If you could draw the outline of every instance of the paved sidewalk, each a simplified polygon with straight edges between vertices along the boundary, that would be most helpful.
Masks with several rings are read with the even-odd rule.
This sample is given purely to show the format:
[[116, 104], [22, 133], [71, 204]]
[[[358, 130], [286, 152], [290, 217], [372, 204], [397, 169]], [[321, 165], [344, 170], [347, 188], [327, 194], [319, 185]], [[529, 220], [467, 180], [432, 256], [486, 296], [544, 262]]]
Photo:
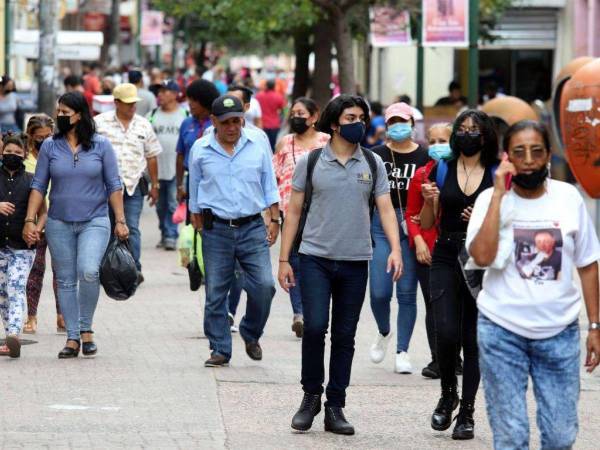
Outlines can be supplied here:
[[[491, 434], [486, 420], [482, 391], [478, 399], [476, 414], [476, 439], [469, 442], [453, 442], [449, 432], [438, 433], [429, 428], [429, 418], [439, 396], [439, 383], [415, 375], [397, 375], [392, 372], [394, 355], [390, 353], [383, 364], [373, 365], [368, 358], [368, 349], [376, 329], [367, 301], [359, 326], [352, 383], [348, 393], [347, 415], [358, 432], [354, 437], [340, 437], [323, 432], [322, 413], [317, 417], [312, 431], [304, 434], [292, 434], [289, 423], [302, 395], [299, 384], [300, 362], [300, 341], [293, 336], [290, 328], [292, 313], [287, 295], [279, 290], [273, 304], [272, 313], [263, 339], [264, 361], [255, 362], [246, 357], [240, 337], [234, 334], [234, 353], [230, 368], [206, 369], [202, 364], [208, 356], [208, 343], [202, 335], [202, 308], [204, 295], [188, 291], [187, 273], [176, 265], [176, 254], [153, 249], [158, 237], [155, 212], [147, 208], [143, 217], [143, 262], [146, 281], [132, 300], [117, 302], [101, 296], [94, 326], [100, 353], [96, 359], [58, 360], [56, 356], [66, 338], [56, 334], [50, 284], [47, 277], [39, 312], [40, 330], [33, 338], [38, 344], [24, 346], [21, 360], [0, 359], [0, 370], [5, 386], [0, 391], [0, 448], [171, 449], [332, 449], [336, 448], [395, 449], [491, 449]], [[584, 376], [580, 407], [581, 424], [577, 449], [597, 449], [600, 435], [597, 407], [600, 400], [600, 374]], [[418, 372], [428, 361], [424, 329], [422, 299], [419, 299], [419, 314], [410, 352]], [[539, 447], [535, 422], [532, 418], [533, 449]]]

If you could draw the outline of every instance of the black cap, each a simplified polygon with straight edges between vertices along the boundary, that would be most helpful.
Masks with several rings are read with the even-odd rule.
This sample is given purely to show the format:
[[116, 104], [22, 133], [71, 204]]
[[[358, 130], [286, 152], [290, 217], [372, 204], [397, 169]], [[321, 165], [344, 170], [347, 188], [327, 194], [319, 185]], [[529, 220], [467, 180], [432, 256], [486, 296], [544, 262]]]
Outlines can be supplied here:
[[244, 117], [244, 110], [242, 102], [236, 97], [231, 95], [222, 95], [215, 100], [212, 104], [211, 113], [220, 121], [224, 121], [232, 117]]

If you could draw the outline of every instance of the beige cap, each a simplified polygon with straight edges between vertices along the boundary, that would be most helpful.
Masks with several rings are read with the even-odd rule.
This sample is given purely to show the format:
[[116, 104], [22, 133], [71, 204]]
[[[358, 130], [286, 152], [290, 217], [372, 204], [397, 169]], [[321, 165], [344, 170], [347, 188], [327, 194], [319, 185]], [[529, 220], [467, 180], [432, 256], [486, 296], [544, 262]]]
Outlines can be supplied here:
[[124, 103], [134, 103], [142, 100], [137, 95], [137, 90], [136, 86], [130, 83], [123, 83], [114, 88], [113, 93], [114, 100], [118, 100]]

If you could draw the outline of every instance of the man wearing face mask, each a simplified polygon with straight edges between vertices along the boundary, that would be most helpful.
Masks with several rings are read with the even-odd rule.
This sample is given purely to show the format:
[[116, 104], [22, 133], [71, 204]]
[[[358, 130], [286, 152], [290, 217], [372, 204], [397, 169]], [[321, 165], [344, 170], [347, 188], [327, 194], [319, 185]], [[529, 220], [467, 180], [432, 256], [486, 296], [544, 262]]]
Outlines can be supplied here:
[[[412, 140], [414, 122], [412, 109], [407, 103], [394, 103], [385, 110], [386, 141], [384, 145], [373, 147], [372, 151], [381, 157], [386, 168], [392, 201], [400, 227], [400, 240], [402, 248], [403, 266], [403, 275], [396, 284], [396, 295], [398, 303], [395, 373], [412, 373], [412, 367], [408, 353], [408, 349], [416, 318], [417, 274], [415, 249], [410, 247], [405, 212], [408, 188], [416, 170], [428, 163], [429, 159], [427, 150]], [[380, 217], [377, 210], [373, 218], [372, 231], [375, 244], [373, 258], [370, 264], [370, 288], [371, 308], [377, 323], [378, 331], [370, 350], [371, 362], [380, 363], [385, 358], [387, 346], [393, 334], [390, 328], [390, 306], [394, 285], [391, 274], [385, 272], [385, 268], [390, 247], [381, 224]]]

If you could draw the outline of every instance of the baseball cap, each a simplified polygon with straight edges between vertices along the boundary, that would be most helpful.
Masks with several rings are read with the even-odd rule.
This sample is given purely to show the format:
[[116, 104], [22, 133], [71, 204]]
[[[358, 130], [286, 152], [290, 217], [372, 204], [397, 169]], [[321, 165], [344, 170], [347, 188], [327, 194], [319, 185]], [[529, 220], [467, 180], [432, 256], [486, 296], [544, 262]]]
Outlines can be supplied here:
[[178, 93], [180, 92], [180, 88], [178, 84], [175, 80], [171, 79], [167, 79], [162, 82], [160, 86], [161, 89], [165, 89], [173, 91]]
[[114, 100], [118, 100], [124, 103], [133, 103], [138, 102], [142, 99], [137, 96], [137, 90], [136, 86], [130, 83], [123, 83], [114, 88], [113, 93]]
[[236, 97], [231, 95], [222, 95], [215, 100], [212, 104], [211, 113], [216, 116], [217, 120], [222, 121], [226, 120], [232, 117], [244, 117], [244, 111], [242, 102]]
[[128, 81], [131, 83], [136, 84], [143, 79], [143, 75], [141, 71], [139, 70], [133, 69], [128, 72]]
[[399, 103], [395, 103], [391, 105], [386, 109], [385, 114], [385, 120], [386, 124], [392, 117], [399, 117], [405, 120], [410, 120], [413, 116], [413, 112], [411, 106], [405, 103], [401, 102]]

